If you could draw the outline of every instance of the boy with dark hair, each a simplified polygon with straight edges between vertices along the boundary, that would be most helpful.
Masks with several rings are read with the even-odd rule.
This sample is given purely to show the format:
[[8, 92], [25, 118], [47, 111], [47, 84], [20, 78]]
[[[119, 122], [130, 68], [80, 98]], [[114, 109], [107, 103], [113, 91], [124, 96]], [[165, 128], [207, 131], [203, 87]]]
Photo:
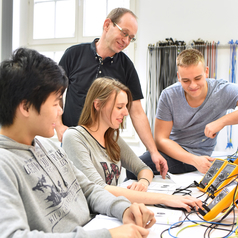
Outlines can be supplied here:
[[[131, 205], [129, 201], [123, 197], [116, 197], [88, 180], [85, 176], [70, 163], [64, 151], [49, 140], [42, 137], [52, 137], [54, 133], [55, 123], [58, 116], [62, 114], [62, 110], [59, 104], [63, 93], [68, 83], [65, 73], [55, 62], [33, 50], [21, 48], [14, 52], [11, 59], [3, 61], [0, 68], [0, 123], [2, 127], [0, 131], [0, 224], [0, 231], [1, 237], [25, 237], [125, 237], [129, 235], [133, 237], [146, 237], [149, 231], [144, 228], [150, 227], [156, 222], [152, 212], [147, 209], [143, 204], [135, 204]], [[116, 217], [126, 223], [132, 223], [109, 230], [103, 229], [92, 231], [85, 231], [81, 226], [90, 221], [90, 212], [100, 213]]]

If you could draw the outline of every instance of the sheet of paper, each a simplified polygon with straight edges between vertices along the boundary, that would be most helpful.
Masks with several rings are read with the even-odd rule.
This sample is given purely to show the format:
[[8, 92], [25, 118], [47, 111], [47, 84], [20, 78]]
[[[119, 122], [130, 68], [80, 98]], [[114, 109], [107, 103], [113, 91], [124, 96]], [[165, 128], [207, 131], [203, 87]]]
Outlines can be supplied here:
[[172, 181], [178, 185], [183, 186], [187, 186], [193, 183], [194, 181], [194, 180], [198, 182], [198, 184], [203, 177], [205, 175], [199, 172], [200, 171], [196, 171], [194, 172], [187, 173], [181, 174], [174, 174], [168, 173]]
[[162, 224], [167, 225], [172, 224], [176, 222], [180, 221], [183, 215], [183, 212], [180, 210], [176, 210], [160, 208], [152, 206], [147, 206], [147, 208], [154, 212], [154, 213], [156, 220], [156, 224]]
[[[174, 210], [159, 208], [152, 206], [147, 206], [147, 208], [154, 212], [156, 220], [156, 224], [160, 224], [167, 225], [172, 224], [181, 220], [181, 218], [183, 215], [182, 211]], [[116, 218], [103, 215], [99, 214], [87, 224], [84, 227], [85, 230], [94, 230], [104, 228], [111, 229], [119, 226], [123, 223]]]
[[[84, 227], [85, 230], [93, 230], [105, 228], [107, 229], [111, 229], [122, 225], [122, 224], [118, 219], [102, 215], [98, 215], [87, 224]], [[152, 228], [148, 229], [150, 230], [150, 232], [147, 238], [158, 238], [160, 233], [164, 230], [168, 228], [168, 225], [164, 225], [155, 223]]]
[[127, 186], [131, 184], [135, 181], [137, 180], [130, 180], [132, 179], [125, 181], [122, 183], [117, 185], [117, 186], [125, 188], [127, 188]]
[[117, 219], [118, 218], [111, 217], [104, 215], [100, 215], [102, 214], [98, 215], [83, 227], [85, 228], [83, 229], [88, 230], [95, 230], [104, 228], [111, 229], [122, 225], [122, 222]]
[[[172, 194], [176, 189], [180, 187], [179, 185], [174, 183], [175, 182], [166, 183], [152, 182], [155, 180], [153, 180], [148, 188], [148, 192], [159, 192], [168, 194]], [[132, 184], [135, 180], [128, 180], [124, 182], [123, 183], [118, 185], [120, 187], [127, 188], [128, 185]]]
[[172, 183], [170, 184], [163, 184], [155, 182], [151, 182], [150, 186], [148, 188], [148, 192], [156, 192], [168, 194], [172, 194], [176, 189], [181, 187], [180, 185]]

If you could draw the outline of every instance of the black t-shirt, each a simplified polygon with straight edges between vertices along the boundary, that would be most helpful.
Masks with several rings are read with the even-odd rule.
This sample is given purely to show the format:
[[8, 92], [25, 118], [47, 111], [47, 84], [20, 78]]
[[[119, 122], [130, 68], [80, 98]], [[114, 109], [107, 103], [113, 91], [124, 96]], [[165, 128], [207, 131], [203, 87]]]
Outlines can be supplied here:
[[134, 100], [138, 100], [143, 98], [141, 87], [138, 75], [132, 62], [126, 55], [122, 52], [116, 54], [112, 57], [108, 57], [103, 60], [98, 54], [97, 56], [95, 42], [99, 39], [95, 39], [92, 43], [84, 43], [72, 46], [66, 50], [59, 63], [64, 69], [69, 79], [69, 83], [67, 91], [63, 117], [62, 117], [64, 125], [69, 126], [76, 126], [78, 122], [85, 100], [86, 95], [89, 88], [94, 80], [99, 77], [109, 76], [119, 80], [122, 83], [128, 87], [131, 91]]

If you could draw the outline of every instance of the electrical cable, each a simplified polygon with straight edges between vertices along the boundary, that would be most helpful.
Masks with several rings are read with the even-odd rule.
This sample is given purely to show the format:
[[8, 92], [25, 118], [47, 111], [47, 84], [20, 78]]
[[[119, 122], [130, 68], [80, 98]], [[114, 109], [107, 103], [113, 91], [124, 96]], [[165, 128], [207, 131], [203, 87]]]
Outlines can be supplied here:
[[218, 184], [215, 186], [218, 187], [220, 186], [217, 186], [226, 180], [229, 179], [233, 177], [235, 177], [235, 178], [226, 184], [222, 187], [218, 189], [210, 189], [208, 188], [206, 192], [204, 193], [208, 195], [207, 200], [206, 198], [206, 202], [209, 198], [210, 197], [215, 197], [215, 194], [222, 190], [226, 187], [228, 186], [238, 178], [238, 174], [234, 174], [236, 175], [233, 175], [224, 179], [220, 180]]
[[[218, 222], [207, 221], [202, 218], [204, 217], [199, 216], [199, 215], [196, 211], [192, 211], [188, 214], [187, 215], [184, 213], [185, 214], [185, 218], [183, 220], [173, 224], [167, 229], [162, 232], [160, 237], [162, 237], [163, 233], [167, 231], [171, 237], [176, 237], [171, 234], [170, 230], [176, 228], [180, 226], [184, 223], [187, 222], [191, 222], [195, 224], [193, 225], [191, 225], [181, 229], [177, 234], [177, 235], [182, 231], [187, 228], [193, 227], [195, 225], [199, 225], [207, 228], [204, 234], [204, 238], [206, 235], [206, 233], [208, 233], [208, 237], [210, 237], [210, 234], [214, 229], [226, 231], [230, 232], [227, 234], [231, 234], [233, 228], [235, 224], [234, 220], [234, 216], [233, 218], [233, 222], [232, 224], [222, 223], [220, 222], [224, 219], [225, 219], [228, 214], [229, 214], [232, 210], [234, 215], [234, 204], [233, 206], [229, 206], [231, 207], [225, 214]], [[196, 213], [197, 216], [201, 219], [200, 221], [192, 220], [189, 219], [189, 215], [193, 214], [191, 213]], [[223, 226], [232, 226], [232, 228], [231, 229], [227, 229], [219, 227], [217, 227], [218, 225]], [[211, 224], [209, 226], [205, 225], [205, 223]], [[234, 194], [233, 201], [235, 196]], [[201, 222], [202, 220], [202, 224]], [[227, 238], [227, 235], [226, 236]]]
[[[180, 226], [184, 223], [189, 221], [193, 223], [195, 224], [182, 228], [180, 231], [178, 231], [177, 235], [185, 229], [188, 228], [195, 226], [199, 226], [198, 225], [206, 227], [206, 229], [204, 233], [204, 237], [206, 237], [210, 238], [212, 231], [216, 229], [216, 230], [220, 230], [228, 232], [224, 237], [227, 237], [237, 231], [237, 227], [234, 229], [235, 224], [237, 225], [237, 223], [235, 223], [235, 216], [234, 210], [237, 205], [237, 201], [236, 201], [238, 183], [237, 183], [234, 191], [233, 198], [231, 205], [227, 208], [224, 209], [225, 211], [221, 218], [216, 222], [212, 221], [219, 218], [219, 216], [209, 221], [204, 220], [203, 217], [199, 216], [198, 212], [191, 212], [185, 216], [184, 220], [173, 224], [169, 228], [165, 230], [161, 233], [161, 237], [164, 232], [168, 231], [169, 235], [172, 237], [178, 237], [171, 234], [171, 229], [173, 229]], [[221, 181], [224, 181], [233, 177], [235, 178], [220, 189], [214, 192], [217, 193], [223, 189], [227, 186], [228, 186], [238, 178], [238, 174], [236, 174], [232, 176], [224, 179]], [[232, 211], [233, 213], [233, 221], [231, 224], [221, 223]], [[189, 219], [189, 215], [193, 213], [196, 213], [199, 218], [201, 219], [200, 221], [192, 220]], [[195, 182], [186, 187], [182, 189], [178, 189], [177, 192], [180, 192], [188, 190], [188, 188], [195, 186], [196, 186], [197, 182], [193, 181]], [[231, 229], [223, 228], [218, 226], [225, 226], [227, 227], [231, 226]], [[205, 225], [206, 223], [211, 224], [209, 225]], [[175, 192], [176, 194], [176, 189]], [[209, 198], [208, 196], [207, 199]]]
[[223, 160], [229, 160], [227, 161], [233, 163], [238, 157], [238, 147], [236, 151], [236, 152], [231, 155], [228, 155], [226, 159]]
[[[201, 221], [199, 220], [184, 220], [182, 221], [183, 223], [192, 222], [196, 224], [194, 225], [201, 225]], [[178, 222], [177, 222], [171, 225], [168, 229], [168, 231], [171, 237], [178, 238], [174, 236], [173, 236], [170, 231], [174, 228], [173, 226], [178, 224], [182, 222], [180, 221]], [[220, 225], [219, 223], [206, 221], [204, 223], [216, 224]], [[182, 229], [182, 230], [187, 229], [185, 228], [189, 228], [187, 227]], [[177, 235], [179, 233], [178, 231]]]
[[[206, 237], [206, 233], [207, 233], [209, 238], [212, 231], [212, 230], [216, 229], [228, 231], [228, 235], [227, 233], [226, 237], [231, 234], [234, 227], [235, 221], [234, 209], [236, 205], [236, 201], [235, 200], [237, 193], [237, 185], [236, 185], [233, 197], [233, 202], [229, 208], [228, 209], [227, 208], [224, 216], [217, 222], [216, 223], [214, 222], [211, 223], [211, 221], [206, 221], [197, 214], [199, 218], [203, 220], [205, 222], [207, 222], [211, 224], [210, 226], [207, 226], [207, 228], [204, 234], [204, 237]], [[222, 220], [226, 218], [226, 217], [232, 210], [233, 212], [233, 223], [231, 224], [224, 224], [220, 223]], [[232, 228], [230, 230], [221, 228], [218, 227], [218, 225], [232, 226]], [[193, 227], [194, 225], [191, 225], [181, 229], [177, 234], [183, 230], [190, 227]], [[199, 223], [192, 221], [193, 222], [197, 225], [202, 225], [201, 222]], [[226, 185], [227, 187], [230, 183]], [[216, 219], [215, 217], [213, 220]], [[234, 181], [233, 179], [232, 183]], [[187, 217], [188, 219], [190, 218], [188, 217]], [[236, 230], [235, 228], [234, 232]]]
[[[237, 195], [237, 189], [238, 183], [235, 188], [234, 194], [233, 195], [233, 199], [232, 203], [229, 208], [223, 209], [225, 210], [225, 214], [222, 217], [218, 222], [221, 226], [220, 222], [225, 219], [230, 212], [233, 211], [233, 223], [231, 224], [232, 226], [231, 230], [229, 230], [229, 233], [224, 237], [226, 237], [231, 234], [232, 231], [234, 227], [235, 221], [235, 216], [234, 209], [236, 205], [236, 203], [235, 199]], [[204, 234], [204, 238], [206, 233], [208, 230], [208, 237], [210, 237], [210, 234], [213, 229], [217, 229], [218, 224], [214, 224], [212, 225], [208, 228], [206, 230]], [[234, 181], [233, 179], [232, 183]], [[229, 184], [225, 185], [228, 186], [228, 185]]]
[[160, 41], [156, 43], [156, 45], [149, 44], [147, 51], [147, 71], [146, 94], [146, 102], [145, 111], [150, 124], [152, 135], [154, 135], [154, 131], [155, 117], [157, 107], [157, 103], [162, 90], [176, 82], [177, 82], [177, 73], [176, 60], [178, 53], [185, 49], [185, 45], [186, 45], [184, 41], [175, 41], [171, 38], [166, 38], [166, 40], [162, 42]]
[[[185, 218], [184, 218], [182, 222], [181, 220], [178, 224], [178, 225], [175, 226], [171, 228], [171, 229], [176, 228], [182, 225], [183, 223], [183, 221], [184, 221], [188, 218], [186, 217], [190, 214], [185, 215], [187, 214], [184, 212]], [[163, 230], [160, 235], [161, 238], [162, 238], [163, 234], [164, 233], [170, 229], [168, 227], [167, 229]]]
[[[230, 45], [230, 54], [229, 71], [229, 82], [232, 83], [236, 83], [236, 73], [237, 69], [236, 62], [236, 56], [237, 46], [238, 42], [237, 41], [235, 42], [232, 40], [228, 42]], [[231, 125], [227, 127], [227, 144], [226, 149], [229, 148], [233, 148], [232, 139], [232, 125]], [[231, 109], [227, 111], [227, 114], [232, 112], [233, 110]]]
[[175, 191], [171, 194], [173, 195], [178, 193], [182, 193], [184, 195], [190, 195], [191, 196], [192, 191], [190, 190], [188, 190], [188, 188], [192, 188], [195, 187], [193, 188], [198, 187], [193, 183], [184, 188], [179, 188], [175, 189]]

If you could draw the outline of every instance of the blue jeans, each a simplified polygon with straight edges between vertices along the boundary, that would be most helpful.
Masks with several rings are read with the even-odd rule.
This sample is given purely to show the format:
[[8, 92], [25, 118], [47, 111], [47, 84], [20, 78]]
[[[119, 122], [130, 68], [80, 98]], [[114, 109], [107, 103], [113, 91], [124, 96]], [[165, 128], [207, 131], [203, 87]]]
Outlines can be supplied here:
[[[168, 166], [168, 171], [173, 174], [177, 174], [195, 171], [197, 170], [194, 166], [181, 162], [172, 158], [165, 154], [161, 152], [159, 153], [167, 160]], [[152, 160], [149, 152], [147, 150], [143, 155], [139, 157], [145, 164], [151, 168], [155, 176], [160, 174], [156, 169], [155, 165]], [[127, 179], [133, 179], [137, 180], [137, 177], [131, 172], [127, 170], [126, 171]]]

